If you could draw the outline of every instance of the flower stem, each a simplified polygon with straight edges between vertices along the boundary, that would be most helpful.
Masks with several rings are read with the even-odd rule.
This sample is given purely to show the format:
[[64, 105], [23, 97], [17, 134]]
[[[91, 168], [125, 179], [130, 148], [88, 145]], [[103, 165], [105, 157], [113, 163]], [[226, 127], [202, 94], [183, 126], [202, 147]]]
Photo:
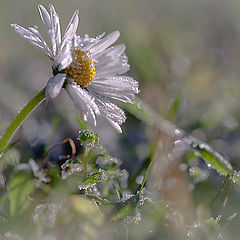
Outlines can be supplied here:
[[86, 179], [88, 175], [87, 174], [87, 168], [88, 156], [89, 152], [91, 149], [91, 147], [87, 146], [86, 146], [84, 151], [83, 158], [83, 166], [84, 178]]
[[28, 102], [26, 106], [23, 107], [23, 108], [18, 114], [7, 129], [3, 135], [0, 140], [0, 153], [4, 151], [4, 150], [7, 146], [8, 142], [9, 142], [16, 131], [23, 122], [34, 109], [45, 99], [45, 88], [44, 88], [34, 97]]

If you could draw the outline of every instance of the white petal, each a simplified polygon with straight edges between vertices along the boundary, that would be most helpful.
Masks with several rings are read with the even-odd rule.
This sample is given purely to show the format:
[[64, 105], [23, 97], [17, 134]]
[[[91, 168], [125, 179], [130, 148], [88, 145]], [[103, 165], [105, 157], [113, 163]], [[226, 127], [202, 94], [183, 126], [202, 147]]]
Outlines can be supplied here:
[[51, 27], [51, 22], [49, 14], [45, 8], [40, 4], [39, 6], [38, 4], [38, 8], [42, 21], [44, 24], [47, 30], [49, 30]]
[[[108, 77], [104, 78], [94, 79], [95, 80], [91, 82], [93, 83], [97, 83], [97, 84], [113, 86], [120, 87], [124, 87], [128, 88], [129, 87], [133, 87], [137, 88], [139, 84], [138, 83], [138, 82], [131, 77], [129, 76], [115, 76], [113, 77]], [[119, 85], [124, 85], [122, 86], [117, 86]]]
[[101, 71], [105, 71], [105, 69], [108, 69], [115, 68], [120, 65], [120, 66], [124, 65], [128, 63], [128, 59], [126, 55], [125, 54], [119, 55], [112, 55], [108, 54], [101, 57], [99, 58], [101, 59], [96, 60], [96, 71], [100, 73]]
[[108, 89], [101, 86], [94, 85], [93, 87], [92, 85], [87, 88], [90, 89], [102, 96], [104, 97], [113, 99], [121, 101], [127, 103], [132, 103], [132, 99], [134, 98], [134, 94], [130, 93], [127, 93], [119, 92], [114, 89]]
[[49, 80], [46, 87], [46, 99], [48, 102], [49, 98], [55, 98], [60, 92], [63, 86], [64, 82], [66, 78], [66, 74], [57, 74], [57, 75], [49, 79]]
[[100, 95], [105, 97], [115, 99], [124, 102], [128, 103], [132, 103], [132, 99], [134, 98], [134, 94], [132, 93], [125, 93], [117, 89], [111, 88], [106, 88], [102, 86], [94, 85], [94, 86], [92, 85], [87, 88], [93, 89], [92, 90]]
[[60, 23], [58, 15], [55, 10], [52, 4], [49, 5], [50, 11], [51, 26], [50, 28], [48, 32], [48, 33], [50, 37], [52, 42], [53, 54], [55, 55], [60, 46], [61, 40], [61, 36]]
[[68, 44], [66, 44], [64, 48], [59, 52], [54, 61], [54, 66], [58, 68], [58, 71], [60, 71], [64, 69], [70, 65], [72, 61], [72, 56], [70, 48], [70, 45]]
[[90, 39], [89, 35], [85, 34], [84, 37], [76, 36], [74, 40], [75, 40], [74, 46], [77, 47], [84, 48], [84, 46], [85, 46], [91, 41], [91, 37]]
[[[108, 103], [105, 99], [99, 107], [99, 109], [101, 113], [103, 116], [108, 118], [112, 120], [111, 121], [115, 122], [120, 125], [125, 122], [126, 118], [124, 111], [118, 107], [114, 104], [109, 101]], [[96, 103], [99, 104], [99, 102]]]
[[69, 23], [67, 27], [61, 44], [61, 48], [59, 49], [62, 49], [67, 42], [72, 41], [72, 40], [76, 33], [78, 26], [79, 19], [78, 15], [79, 11], [78, 10], [73, 14], [72, 18]]
[[119, 44], [113, 47], [110, 47], [99, 53], [95, 55], [94, 56], [95, 59], [100, 62], [100, 61], [104, 61], [104, 59], [106, 56], [110, 56], [113, 57], [118, 56], [118, 57], [123, 54], [126, 48], [125, 44]]
[[81, 50], [83, 51], [87, 51], [94, 46], [100, 41], [96, 39], [89, 39], [89, 40], [84, 46]]
[[95, 79], [88, 88], [90, 88], [96, 92], [96, 93], [106, 97], [122, 101], [128, 103], [132, 103], [132, 99], [133, 99], [135, 94], [139, 93], [138, 86], [138, 82], [133, 79], [133, 78], [126, 76], [117, 76], [115, 77], [110, 77], [103, 79]]
[[95, 97], [95, 101], [98, 107], [100, 112], [103, 116], [108, 118], [112, 121], [115, 122], [120, 125], [124, 122], [125, 122], [126, 118], [124, 111], [116, 105], [106, 98], [103, 97], [95, 93], [90, 90], [89, 92]]
[[109, 65], [101, 67], [97, 67], [97, 64], [96, 67], [96, 77], [101, 78], [107, 77], [110, 76], [117, 76], [115, 75], [126, 73], [130, 68], [129, 64], [120, 62], [119, 62], [114, 65]]
[[119, 45], [105, 49], [102, 53], [103, 54], [98, 54], [96, 59], [96, 76], [100, 78], [103, 78], [109, 76], [114, 76], [118, 74], [122, 74], [128, 71], [130, 67], [128, 64], [128, 59], [124, 52], [125, 50], [125, 45], [123, 44], [119, 44]]
[[92, 81], [91, 86], [94, 85], [100, 85], [107, 88], [113, 88], [120, 91], [125, 92], [129, 92], [135, 94], [139, 93], [138, 86], [139, 88], [139, 86], [138, 82], [131, 77], [127, 76], [117, 76], [113, 77], [109, 77], [101, 79], [94, 79], [96, 80]]
[[82, 115], [84, 118], [84, 120], [89, 120], [89, 116], [91, 118], [95, 126], [96, 124], [96, 115], [98, 115], [101, 113], [100, 112], [96, 103], [95, 102], [95, 98], [91, 96], [90, 95], [86, 90], [74, 84], [68, 83], [70, 84], [67, 84], [65, 89], [77, 108], [81, 111]]
[[22, 37], [24, 38], [32, 44], [37, 47], [41, 49], [43, 49], [43, 44], [41, 39], [32, 32], [31, 31], [24, 28], [16, 24], [11, 24], [11, 25], [16, 32]]
[[[84, 38], [80, 38], [79, 44], [80, 48], [81, 46], [83, 51], [87, 51], [94, 46], [99, 42], [100, 42], [101, 38], [105, 35], [105, 32], [100, 35], [94, 38], [90, 38], [88, 35], [87, 36], [86, 34]], [[87, 40], [86, 36], [89, 38]]]
[[22, 27], [16, 24], [11, 24], [11, 25], [14, 29], [20, 36], [24, 38], [33, 45], [41, 49], [44, 53], [46, 55], [52, 59], [53, 59], [53, 55], [47, 44], [44, 40], [43, 38], [36, 28], [34, 28], [30, 27], [29, 30]]
[[115, 128], [118, 133], [122, 133], [122, 130], [119, 124], [113, 121], [107, 117], [105, 117], [110, 124]]
[[118, 39], [120, 35], [119, 31], [114, 31], [116, 32], [113, 32], [108, 35], [98, 42], [96, 45], [89, 49], [90, 52], [95, 55], [99, 53], [104, 50], [110, 46]]
[[35, 35], [39, 37], [42, 42], [43, 46], [43, 50], [45, 54], [46, 55], [50, 57], [52, 59], [53, 59], [53, 55], [50, 49], [40, 33], [39, 32], [35, 27], [29, 27], [29, 31], [30, 29]]

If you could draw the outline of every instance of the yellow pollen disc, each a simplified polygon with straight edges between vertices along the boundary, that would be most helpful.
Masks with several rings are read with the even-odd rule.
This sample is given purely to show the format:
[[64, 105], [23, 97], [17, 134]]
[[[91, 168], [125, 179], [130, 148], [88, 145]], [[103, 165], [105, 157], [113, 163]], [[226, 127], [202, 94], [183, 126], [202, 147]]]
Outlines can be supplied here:
[[76, 83], [82, 87], [82, 88], [86, 88], [91, 82], [93, 79], [95, 75], [95, 64], [92, 58], [86, 53], [78, 49], [74, 49], [72, 52], [72, 56], [73, 60], [70, 66], [65, 69], [64, 69], [63, 73], [64, 71], [68, 76], [70, 78], [74, 79]]

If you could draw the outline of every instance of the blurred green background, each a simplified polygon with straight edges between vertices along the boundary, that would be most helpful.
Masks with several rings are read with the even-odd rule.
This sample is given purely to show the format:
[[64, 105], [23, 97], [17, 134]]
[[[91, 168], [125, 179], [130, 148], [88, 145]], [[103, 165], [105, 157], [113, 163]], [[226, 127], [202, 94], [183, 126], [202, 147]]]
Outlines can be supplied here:
[[[225, 156], [233, 165], [234, 169], [239, 170], [240, 140], [240, 73], [239, 69], [240, 57], [240, 2], [236, 0], [147, 0], [69, 0], [67, 1], [52, 1], [60, 17], [63, 32], [74, 11], [79, 8], [80, 22], [78, 32], [81, 36], [88, 33], [92, 38], [104, 32], [109, 33], [115, 30], [119, 30], [121, 35], [117, 43], [125, 43], [127, 47], [126, 51], [131, 67], [129, 74], [140, 82], [140, 92], [139, 97], [147, 103], [160, 114], [196, 137], [208, 143]], [[51, 62], [41, 51], [35, 48], [17, 35], [11, 28], [10, 23], [16, 23], [25, 27], [38, 25], [41, 33], [46, 37], [46, 33], [37, 10], [38, 3], [47, 7], [50, 2], [46, 1], [25, 0], [13, 1], [0, 0], [0, 132], [1, 134], [20, 109], [38, 92], [44, 87], [51, 76]], [[30, 158], [41, 159], [43, 155], [44, 149], [68, 137], [76, 139], [80, 128], [76, 118], [77, 111], [66, 94], [63, 90], [60, 95], [46, 106], [42, 104], [22, 126], [14, 139], [22, 139], [15, 151], [14, 158], [24, 162]], [[104, 122], [100, 122], [97, 131], [103, 144], [110, 153], [123, 161], [123, 166], [133, 175], [142, 161], [146, 158], [151, 144], [157, 140], [162, 144], [172, 145], [159, 132], [128, 114], [128, 120], [123, 126], [123, 134], [119, 136], [114, 130]], [[186, 217], [190, 218], [187, 209], [193, 207], [195, 218], [203, 218], [211, 215], [207, 207], [216, 194], [223, 180], [211, 169], [209, 178], [204, 181], [195, 181], [189, 172], [171, 173], [180, 183], [179, 192], [175, 189], [166, 197], [174, 202], [180, 199], [189, 199], [179, 204], [180, 211], [186, 212]], [[230, 195], [229, 202], [225, 208], [226, 216], [239, 211], [240, 190], [238, 186], [234, 186]], [[158, 175], [160, 166], [157, 162], [153, 167], [150, 183], [155, 192], [161, 191], [160, 180]], [[216, 216], [220, 211], [225, 194], [219, 198], [219, 203], [213, 208], [212, 216]], [[239, 233], [238, 227], [240, 219], [238, 215], [231, 226], [237, 237]], [[66, 153], [67, 149], [61, 149], [51, 155], [52, 160], [56, 162], [60, 154]], [[186, 161], [186, 157], [181, 157], [176, 168]], [[166, 154], [168, 147], [163, 147], [159, 151]], [[203, 161], [199, 166], [205, 168]]]

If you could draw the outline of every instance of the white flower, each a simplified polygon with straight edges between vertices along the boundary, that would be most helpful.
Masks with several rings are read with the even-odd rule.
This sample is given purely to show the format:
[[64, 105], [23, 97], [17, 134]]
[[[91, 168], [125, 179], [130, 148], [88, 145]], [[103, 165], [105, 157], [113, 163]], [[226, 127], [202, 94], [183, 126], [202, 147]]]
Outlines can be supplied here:
[[75, 12], [66, 29], [62, 38], [61, 33], [59, 17], [54, 8], [53, 5], [49, 5], [50, 13], [40, 4], [38, 8], [43, 22], [46, 28], [51, 41], [51, 49], [48, 45], [39, 32], [37, 26], [26, 29], [16, 24], [11, 25], [18, 34], [43, 51], [53, 62], [52, 68], [54, 77], [50, 78], [46, 87], [46, 99], [54, 98], [59, 94], [62, 88], [65, 88], [68, 94], [76, 106], [81, 112], [83, 119], [96, 125], [96, 116], [102, 115], [115, 127], [118, 132], [122, 132], [120, 126], [126, 119], [125, 112], [110, 100], [119, 100], [131, 104], [135, 94], [139, 93], [138, 86], [138, 82], [128, 76], [123, 76], [129, 69], [128, 59], [124, 52], [126, 47], [123, 43], [112, 47], [111, 45], [119, 38], [120, 33], [115, 31], [103, 38], [104, 34], [92, 39], [87, 34], [82, 38], [76, 34], [79, 20], [78, 15], [78, 11]]

